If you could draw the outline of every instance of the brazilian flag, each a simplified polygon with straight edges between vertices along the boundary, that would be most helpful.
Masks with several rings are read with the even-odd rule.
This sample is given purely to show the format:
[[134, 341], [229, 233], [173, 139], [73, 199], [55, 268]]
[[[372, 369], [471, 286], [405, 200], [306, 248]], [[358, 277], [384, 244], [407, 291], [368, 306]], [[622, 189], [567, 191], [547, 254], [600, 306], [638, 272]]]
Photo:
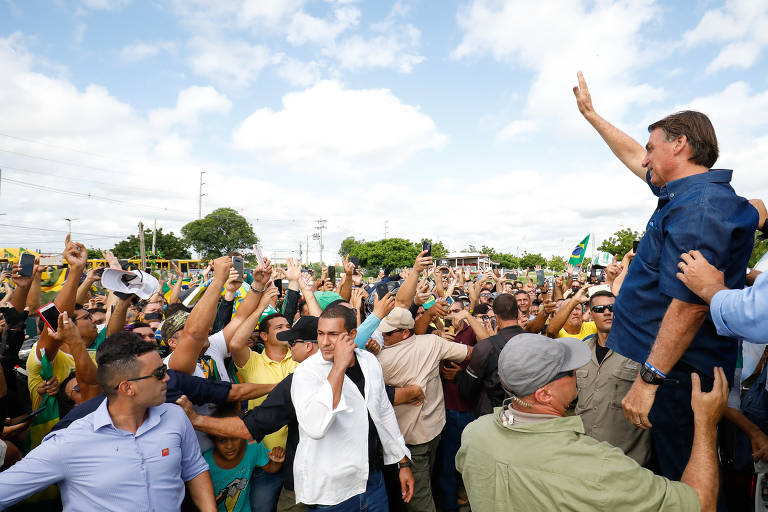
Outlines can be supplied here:
[[591, 235], [587, 235], [573, 250], [568, 263], [573, 266], [578, 266], [582, 264], [587, 248], [590, 236]]

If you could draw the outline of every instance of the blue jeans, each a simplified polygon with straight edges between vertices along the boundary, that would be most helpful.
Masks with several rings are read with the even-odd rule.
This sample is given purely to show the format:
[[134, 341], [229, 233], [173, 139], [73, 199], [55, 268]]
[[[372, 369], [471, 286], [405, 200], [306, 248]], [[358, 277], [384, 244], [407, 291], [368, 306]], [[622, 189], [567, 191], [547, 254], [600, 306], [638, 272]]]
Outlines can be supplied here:
[[275, 512], [278, 500], [283, 483], [282, 472], [275, 474], [267, 473], [258, 467], [253, 470], [250, 485], [250, 494], [251, 508], [252, 512]]
[[439, 482], [442, 510], [446, 512], [457, 512], [459, 508], [457, 501], [458, 473], [455, 466], [455, 458], [461, 443], [461, 436], [464, 428], [477, 418], [474, 412], [464, 412], [452, 410], [446, 410], [446, 423], [442, 432], [438, 458]]
[[365, 492], [355, 496], [335, 505], [311, 505], [306, 508], [309, 510], [343, 512], [389, 512], [387, 495], [383, 477], [381, 471], [375, 470], [369, 474]]

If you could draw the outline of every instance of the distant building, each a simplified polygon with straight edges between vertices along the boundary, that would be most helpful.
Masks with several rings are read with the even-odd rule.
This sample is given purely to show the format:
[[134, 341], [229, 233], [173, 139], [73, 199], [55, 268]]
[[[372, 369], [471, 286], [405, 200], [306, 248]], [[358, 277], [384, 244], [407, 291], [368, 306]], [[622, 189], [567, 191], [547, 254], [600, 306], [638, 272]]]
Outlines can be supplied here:
[[499, 265], [495, 262], [492, 262], [490, 258], [487, 254], [477, 253], [453, 253], [437, 260], [439, 265], [447, 264], [449, 266], [455, 268], [469, 268], [473, 271], [483, 271], [491, 268], [492, 265]]

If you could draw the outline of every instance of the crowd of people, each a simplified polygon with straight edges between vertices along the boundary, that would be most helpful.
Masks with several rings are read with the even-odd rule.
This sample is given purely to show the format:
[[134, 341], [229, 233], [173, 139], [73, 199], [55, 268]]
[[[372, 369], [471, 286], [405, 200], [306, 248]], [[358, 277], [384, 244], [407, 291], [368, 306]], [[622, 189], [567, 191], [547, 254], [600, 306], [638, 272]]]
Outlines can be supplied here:
[[236, 252], [212, 260], [199, 281], [188, 287], [178, 267], [167, 288], [144, 270], [126, 268], [108, 252], [109, 268], [87, 268], [86, 246], [67, 237], [63, 254], [69, 272], [51, 307], [40, 307], [40, 265], [26, 273], [14, 265], [0, 308], [1, 355], [0, 390], [0, 507], [36, 510], [370, 511], [615, 510], [751, 510], [754, 461], [768, 462], [768, 351], [749, 369], [742, 362], [743, 343], [765, 343], [765, 277], [747, 269], [756, 230], [764, 230], [768, 215], [762, 201], [740, 198], [729, 185], [732, 171], [712, 169], [719, 153], [714, 130], [706, 115], [690, 111], [675, 113], [649, 126], [650, 139], [644, 147], [596, 114], [582, 74], [574, 90], [579, 110], [621, 161], [650, 187], [659, 200], [636, 251], [620, 255], [598, 276], [573, 266], [541, 283], [493, 270], [436, 266], [428, 249], [419, 253], [412, 266], [367, 283], [359, 266], [344, 257], [339, 281], [288, 258], [284, 267], [264, 259], [249, 273], [233, 264], [244, 256]]

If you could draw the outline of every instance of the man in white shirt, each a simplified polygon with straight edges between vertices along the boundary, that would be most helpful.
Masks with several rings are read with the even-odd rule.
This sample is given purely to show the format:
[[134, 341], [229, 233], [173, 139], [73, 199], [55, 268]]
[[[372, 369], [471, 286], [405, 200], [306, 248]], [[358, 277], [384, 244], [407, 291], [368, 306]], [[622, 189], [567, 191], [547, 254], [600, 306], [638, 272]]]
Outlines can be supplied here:
[[300, 439], [294, 462], [294, 483], [297, 502], [309, 504], [310, 511], [321, 505], [324, 510], [362, 510], [387, 512], [389, 508], [381, 469], [382, 465], [398, 463], [403, 501], [410, 501], [414, 487], [410, 455], [398, 426], [394, 411], [386, 395], [381, 367], [373, 355], [356, 348], [354, 341], [356, 330], [355, 312], [339, 304], [327, 307], [318, 320], [318, 345], [320, 352], [308, 357], [294, 372], [291, 394], [299, 425]]

